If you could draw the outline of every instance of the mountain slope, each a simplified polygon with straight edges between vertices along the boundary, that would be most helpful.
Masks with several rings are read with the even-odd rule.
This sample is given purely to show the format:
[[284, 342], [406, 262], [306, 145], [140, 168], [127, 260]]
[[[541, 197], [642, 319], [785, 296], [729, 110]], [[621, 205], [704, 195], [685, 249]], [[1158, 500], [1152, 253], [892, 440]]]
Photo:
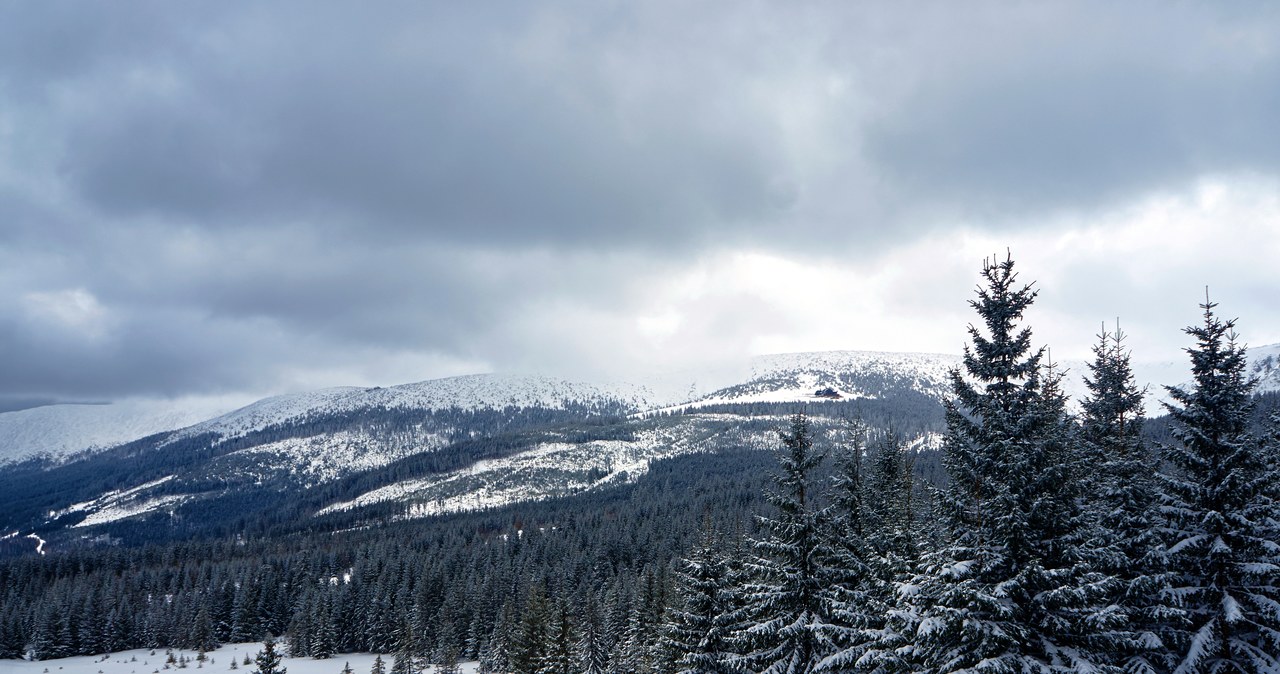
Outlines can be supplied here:
[[10, 412], [0, 413], [0, 465], [39, 456], [57, 458], [85, 450], [112, 447], [156, 433], [182, 428], [224, 413], [244, 403], [233, 399], [211, 398], [190, 398], [174, 400], [128, 400], [106, 404], [57, 404]]

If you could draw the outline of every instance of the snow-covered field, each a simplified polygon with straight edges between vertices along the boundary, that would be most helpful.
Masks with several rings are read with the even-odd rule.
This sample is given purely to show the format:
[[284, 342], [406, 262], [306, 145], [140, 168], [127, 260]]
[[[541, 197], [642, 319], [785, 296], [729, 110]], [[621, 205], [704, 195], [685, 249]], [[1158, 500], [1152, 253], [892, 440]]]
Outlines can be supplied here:
[[[0, 660], [0, 673], [9, 674], [178, 674], [183, 671], [177, 665], [166, 664], [167, 652], [163, 649], [138, 649], [101, 656], [84, 656], [38, 661]], [[234, 672], [238, 674], [252, 674], [257, 667], [244, 664], [245, 655], [251, 658], [262, 649], [260, 643], [228, 644], [207, 654], [208, 661], [202, 663], [196, 662], [196, 651], [172, 650], [175, 659], [185, 658], [188, 662], [184, 674]], [[321, 660], [305, 657], [294, 658], [286, 656], [282, 663], [288, 674], [340, 674], [347, 663], [354, 674], [367, 674], [371, 671], [376, 655], [364, 653], [336, 655], [332, 658]], [[478, 663], [463, 663], [459, 669], [466, 674], [475, 674]], [[392, 656], [384, 654], [383, 658], [387, 671], [391, 667]], [[424, 674], [431, 674], [435, 668], [429, 666]], [[237, 669], [231, 669], [230, 664], [234, 659]]]

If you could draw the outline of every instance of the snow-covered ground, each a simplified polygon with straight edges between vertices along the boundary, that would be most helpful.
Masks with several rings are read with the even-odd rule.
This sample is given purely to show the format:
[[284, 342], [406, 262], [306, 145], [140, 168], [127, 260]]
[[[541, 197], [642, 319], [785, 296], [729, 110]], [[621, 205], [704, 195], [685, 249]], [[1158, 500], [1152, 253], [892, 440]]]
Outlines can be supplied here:
[[[257, 667], [244, 664], [245, 655], [251, 658], [262, 649], [260, 643], [227, 644], [207, 654], [208, 661], [202, 663], [196, 662], [196, 651], [172, 650], [175, 659], [184, 658], [188, 660], [185, 672], [176, 665], [166, 663], [167, 657], [165, 649], [141, 649], [114, 653], [104, 656], [84, 656], [38, 661], [0, 660], [0, 673], [7, 674], [174, 674], [219, 673], [252, 674]], [[367, 674], [371, 671], [376, 655], [364, 653], [336, 655], [332, 658], [321, 660], [305, 657], [295, 658], [286, 656], [282, 663], [288, 674], [339, 674], [348, 663], [354, 674]], [[477, 663], [462, 663], [460, 669], [464, 674], [473, 674], [477, 669]], [[386, 670], [390, 670], [392, 655], [383, 655]], [[424, 674], [432, 674], [436, 669], [429, 666]], [[229, 665], [234, 659], [238, 668], [232, 670]]]

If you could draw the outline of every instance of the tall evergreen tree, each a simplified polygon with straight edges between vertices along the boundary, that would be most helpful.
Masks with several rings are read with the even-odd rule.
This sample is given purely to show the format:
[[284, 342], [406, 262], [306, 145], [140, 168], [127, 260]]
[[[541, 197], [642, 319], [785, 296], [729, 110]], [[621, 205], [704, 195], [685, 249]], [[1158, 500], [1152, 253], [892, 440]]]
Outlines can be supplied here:
[[1249, 432], [1253, 382], [1246, 375], [1245, 348], [1237, 345], [1233, 321], [1223, 321], [1214, 314], [1215, 303], [1205, 300], [1202, 324], [1184, 330], [1197, 341], [1188, 351], [1192, 365], [1193, 382], [1190, 388], [1168, 387], [1172, 402], [1165, 405], [1174, 424], [1173, 442], [1161, 448], [1171, 473], [1162, 475], [1164, 510], [1168, 517], [1168, 553], [1174, 588], [1190, 621], [1185, 627], [1170, 629], [1168, 637], [1179, 650], [1177, 674], [1280, 672], [1280, 515], [1277, 511], [1277, 487], [1280, 479], [1270, 450]]
[[535, 585], [531, 587], [524, 605], [520, 622], [516, 629], [513, 641], [510, 647], [509, 660], [510, 671], [514, 674], [538, 674], [548, 647], [548, 636], [551, 618], [551, 612], [545, 593], [540, 586]]
[[607, 673], [609, 649], [605, 639], [605, 630], [604, 621], [599, 602], [594, 594], [589, 593], [583, 607], [578, 641], [576, 647], [579, 671], [583, 674], [603, 674]]
[[1078, 452], [1056, 374], [1043, 363], [1044, 349], [1032, 350], [1030, 329], [1018, 324], [1038, 293], [1029, 285], [1019, 285], [1011, 256], [1002, 261], [987, 261], [982, 272], [985, 283], [971, 303], [987, 330], [969, 326], [971, 344], [964, 349], [963, 370], [951, 372], [953, 398], [946, 406], [947, 431], [943, 461], [951, 479], [938, 498], [949, 539], [942, 549], [930, 555], [915, 598], [919, 608], [916, 643], [911, 653], [920, 672], [1039, 672], [1096, 670], [1101, 663], [1077, 630], [1092, 619], [1086, 612], [1100, 591], [1083, 564]]
[[677, 572], [678, 605], [670, 611], [663, 633], [665, 647], [672, 655], [679, 674], [732, 674], [733, 638], [741, 612], [730, 574], [729, 563], [718, 550], [718, 537], [709, 524], [704, 527], [703, 539]]
[[556, 604], [547, 638], [546, 651], [543, 656], [539, 668], [539, 674], [574, 674], [579, 671], [574, 649], [576, 638], [567, 601], [561, 600]]
[[[867, 470], [858, 472], [862, 496], [859, 502], [861, 525], [843, 525], [845, 550], [859, 553], [855, 556], [846, 551], [845, 558], [854, 557], [841, 565], [846, 569], [858, 569], [859, 590], [843, 612], [853, 620], [845, 619], [844, 628], [847, 633], [840, 650], [822, 662], [823, 671], [836, 672], [857, 671], [878, 674], [911, 671], [909, 660], [904, 657], [913, 642], [915, 622], [903, 619], [911, 614], [900, 588], [909, 587], [915, 575], [919, 552], [914, 510], [914, 461], [907, 451], [900, 436], [890, 430], [876, 444], [875, 450], [867, 457]], [[849, 482], [846, 476], [836, 482], [838, 487]]]
[[746, 592], [748, 625], [741, 633], [747, 650], [737, 663], [761, 674], [809, 674], [833, 650], [827, 633], [833, 621], [825, 590], [835, 579], [831, 566], [832, 552], [829, 543], [828, 511], [819, 507], [814, 498], [813, 474], [824, 458], [821, 453], [814, 451], [809, 420], [803, 412], [792, 416], [789, 431], [781, 433], [782, 448], [779, 452], [780, 473], [774, 478], [775, 488], [767, 497], [777, 511], [772, 517], [760, 516], [756, 520], [765, 535], [754, 543], [758, 557], [748, 566], [755, 577]]
[[1110, 648], [1111, 662], [1134, 674], [1152, 674], [1170, 670], [1172, 653], [1159, 638], [1166, 625], [1175, 624], [1182, 616], [1169, 592], [1164, 547], [1160, 537], [1155, 485], [1156, 460], [1142, 439], [1144, 390], [1136, 386], [1128, 352], [1124, 345], [1124, 335], [1118, 326], [1113, 333], [1103, 328], [1084, 379], [1088, 394], [1081, 403], [1081, 437], [1087, 457], [1096, 468], [1092, 481], [1097, 543], [1093, 564], [1114, 581], [1112, 599], [1121, 619], [1112, 630], [1098, 630]]
[[876, 552], [869, 537], [871, 527], [868, 520], [867, 501], [872, 495], [866, 480], [866, 426], [855, 422], [838, 460], [837, 472], [832, 480], [832, 511], [830, 536], [832, 540], [831, 581], [824, 590], [824, 597], [831, 613], [831, 623], [823, 629], [835, 650], [819, 663], [822, 671], [849, 671], [866, 652], [872, 642], [874, 630], [880, 627], [887, 612], [885, 602], [887, 589], [874, 569]]

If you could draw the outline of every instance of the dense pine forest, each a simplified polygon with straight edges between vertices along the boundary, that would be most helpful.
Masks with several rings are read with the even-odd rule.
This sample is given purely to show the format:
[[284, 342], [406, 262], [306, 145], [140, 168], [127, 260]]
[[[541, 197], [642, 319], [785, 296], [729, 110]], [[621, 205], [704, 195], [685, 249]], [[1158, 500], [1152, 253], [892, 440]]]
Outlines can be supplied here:
[[850, 418], [848, 405], [817, 403], [788, 409], [773, 452], [752, 448], [679, 457], [655, 463], [647, 479], [606, 492], [413, 522], [391, 521], [339, 530], [249, 530], [199, 539], [73, 550], [0, 562], [0, 657], [45, 659], [142, 647], [209, 650], [221, 643], [280, 637], [291, 653], [323, 658], [357, 650], [384, 653], [393, 674], [477, 659], [484, 671], [525, 674], [930, 673], [1280, 673], [1280, 445], [1274, 397], [1255, 397], [1234, 327], [1206, 298], [1202, 322], [1186, 329], [1192, 377], [1186, 387], [1169, 389], [1168, 416], [1147, 422], [1122, 331], [1098, 334], [1082, 400], [1068, 401], [1060, 372], [1023, 320], [1037, 293], [1005, 258], [984, 263], [962, 368], [951, 374], [951, 396], [935, 420], [944, 437], [939, 450], [909, 446], [901, 429], [929, 427], [927, 412], [904, 418]]

